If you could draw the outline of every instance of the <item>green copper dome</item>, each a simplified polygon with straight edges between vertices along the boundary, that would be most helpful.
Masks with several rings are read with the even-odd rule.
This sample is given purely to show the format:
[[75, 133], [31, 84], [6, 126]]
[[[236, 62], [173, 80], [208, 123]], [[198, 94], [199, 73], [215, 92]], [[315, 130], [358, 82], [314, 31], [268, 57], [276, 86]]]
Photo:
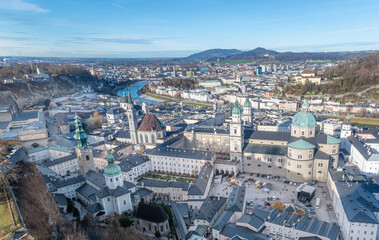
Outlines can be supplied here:
[[241, 115], [241, 109], [238, 104], [238, 100], [236, 98], [235, 104], [232, 110], [232, 115]]
[[302, 106], [302, 110], [296, 114], [292, 120], [292, 126], [303, 127], [314, 127], [317, 125], [315, 116], [310, 112], [309, 111], [309, 103], [305, 100]]
[[125, 93], [125, 91], [124, 91], [122, 96], [120, 100], [120, 103], [127, 103], [127, 97]]
[[245, 108], [252, 108], [252, 105], [248, 97], [246, 95], [246, 99], [243, 106]]
[[113, 154], [109, 151], [107, 158], [108, 164], [104, 169], [104, 175], [108, 177], [111, 177], [119, 175], [122, 173], [120, 166], [114, 163], [114, 158]]

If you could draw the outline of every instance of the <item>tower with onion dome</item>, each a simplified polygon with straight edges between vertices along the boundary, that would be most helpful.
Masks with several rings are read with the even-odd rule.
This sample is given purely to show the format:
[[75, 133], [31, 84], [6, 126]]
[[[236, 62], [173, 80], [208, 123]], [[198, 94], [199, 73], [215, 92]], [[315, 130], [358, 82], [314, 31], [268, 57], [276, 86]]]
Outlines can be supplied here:
[[125, 91], [123, 91], [123, 94], [120, 99], [120, 107], [124, 109], [126, 112], [128, 104], [127, 103], [127, 97], [125, 93]]
[[236, 100], [234, 106], [232, 110], [232, 120], [230, 124], [230, 160], [235, 160], [240, 161], [240, 164], [242, 168], [242, 152], [244, 140], [244, 131], [242, 122], [241, 118], [242, 110], [239, 105], [237, 99]]
[[114, 162], [114, 157], [110, 150], [107, 156], [108, 165], [104, 168], [104, 174], [106, 185], [110, 189], [116, 189], [117, 187], [121, 187], [123, 186], [122, 173], [121, 167]]
[[80, 173], [84, 175], [85, 174], [90, 170], [95, 170], [95, 166], [93, 158], [93, 154], [91, 145], [89, 144], [87, 140], [88, 136], [85, 132], [83, 126], [83, 125], [77, 114], [75, 114], [75, 132], [74, 139], [76, 140], [75, 149], [78, 158]]
[[252, 105], [247, 95], [245, 99], [245, 101], [243, 105], [243, 110], [242, 117], [243, 125], [248, 128], [252, 127]]

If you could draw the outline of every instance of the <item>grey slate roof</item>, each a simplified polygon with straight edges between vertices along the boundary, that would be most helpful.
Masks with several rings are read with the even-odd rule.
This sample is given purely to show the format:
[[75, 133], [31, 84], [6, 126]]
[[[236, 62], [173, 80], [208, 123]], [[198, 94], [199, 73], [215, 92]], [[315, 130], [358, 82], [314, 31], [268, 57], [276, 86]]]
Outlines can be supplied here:
[[306, 232], [320, 236], [326, 237], [332, 240], [336, 240], [339, 234], [340, 228], [337, 224], [320, 221], [316, 219], [312, 219], [295, 214], [288, 211], [285, 211], [280, 214], [277, 214], [269, 219], [265, 220], [268, 222], [274, 223], [274, 224], [290, 228], [294, 228], [300, 231]]
[[315, 154], [314, 157], [316, 159], [329, 160], [330, 158], [330, 156], [329, 155], [325, 153], [320, 150], [317, 149]]
[[196, 183], [190, 186], [189, 190], [188, 195], [202, 195], [204, 194], [209, 180], [211, 180], [210, 177], [213, 170], [213, 168], [212, 166], [208, 161], [201, 169], [196, 181]]
[[232, 217], [234, 213], [233, 211], [223, 211], [219, 218], [218, 219], [215, 223], [212, 228], [216, 230], [221, 231], [224, 227], [229, 221]]
[[286, 156], [287, 152], [287, 147], [285, 146], [272, 145], [258, 144], [251, 144], [251, 143], [246, 145], [243, 151], [245, 153], [257, 153], [268, 154], [273, 155]]
[[94, 203], [96, 204], [93, 204], [89, 206], [85, 207], [86, 210], [91, 213], [94, 214], [96, 213], [104, 210], [103, 206], [99, 203]]
[[241, 218], [236, 221], [239, 223], [245, 223], [255, 228], [256, 229], [260, 229], [264, 224], [264, 220], [255, 215], [252, 215], [244, 214]]
[[186, 224], [178, 206], [175, 202], [172, 202], [171, 205], [176, 222], [177, 227], [178, 226], [180, 233], [181, 236], [184, 237], [187, 235], [188, 231]]
[[130, 132], [128, 131], [123, 130], [118, 132], [117, 132], [114, 137], [117, 138], [123, 138], [128, 139], [132, 138], [130, 136]]
[[77, 156], [75, 152], [73, 154], [59, 158], [51, 161], [46, 161], [48, 162], [42, 163], [46, 166], [49, 167], [69, 161], [77, 158]]
[[39, 112], [37, 111], [31, 111], [27, 112], [19, 112], [13, 116], [12, 121], [25, 121], [31, 119], [38, 118], [38, 116]]
[[290, 137], [290, 133], [283, 132], [279, 132], [261, 131], [255, 131], [251, 134], [250, 139], [260, 139], [265, 140], [282, 141], [289, 141]]
[[238, 187], [233, 187], [233, 190], [229, 196], [226, 209], [228, 211], [239, 212], [243, 212], [244, 208], [244, 202], [246, 190], [245, 186], [236, 186]]
[[58, 194], [60, 193], [56, 194], [53, 195], [56, 203], [57, 203], [58, 206], [66, 206], [68, 205], [67, 200], [64, 194]]
[[238, 226], [234, 223], [228, 223], [220, 233], [221, 234], [227, 237], [232, 238], [236, 236], [251, 240], [267, 240], [271, 239], [271, 236], [260, 233], [255, 232], [245, 227]]
[[94, 184], [100, 188], [102, 188], [106, 186], [105, 177], [100, 173], [91, 170], [87, 172], [85, 176], [86, 179]]
[[197, 219], [206, 220], [206, 221], [211, 222], [217, 212], [222, 206], [226, 203], [227, 199], [223, 197], [217, 198], [219, 197], [214, 197], [208, 196], [204, 201], [201, 207], [197, 213], [193, 216], [193, 221]]
[[205, 151], [189, 150], [164, 147], [158, 147], [153, 149], [149, 149], [144, 152], [144, 155], [166, 156], [171, 157], [176, 157], [192, 159], [207, 160], [211, 160], [213, 153], [211, 152]]
[[79, 176], [77, 177], [69, 178], [67, 179], [54, 181], [53, 183], [56, 188], [60, 188], [65, 187], [76, 184], [80, 183], [84, 183], [85, 182], [85, 178], [83, 176]]
[[370, 223], [375, 224], [379, 224], [375, 214], [379, 212], [379, 203], [371, 192], [364, 188], [361, 184], [341, 182], [335, 182], [343, 207], [349, 221], [353, 222]]
[[371, 150], [370, 150], [368, 146], [365, 146], [365, 143], [361, 141], [355, 136], [354, 136], [347, 137], [351, 143], [367, 161], [379, 161], [379, 153], [376, 153]]

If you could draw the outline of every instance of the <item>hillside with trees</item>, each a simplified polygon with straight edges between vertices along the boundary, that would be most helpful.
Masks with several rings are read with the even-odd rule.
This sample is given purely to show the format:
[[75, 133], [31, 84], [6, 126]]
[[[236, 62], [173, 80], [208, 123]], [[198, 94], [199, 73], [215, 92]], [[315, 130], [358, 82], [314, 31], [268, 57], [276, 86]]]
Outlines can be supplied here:
[[7, 178], [11, 185], [16, 196], [17, 202], [26, 225], [31, 235], [39, 239], [52, 239], [57, 232], [59, 226], [63, 224], [64, 220], [60, 213], [58, 208], [44, 181], [38, 171], [34, 163], [18, 162], [7, 174]]
[[[45, 82], [33, 82], [27, 76], [33, 73], [36, 73], [35, 66], [33, 72], [30, 65], [15, 64], [17, 65], [7, 66], [0, 69], [0, 102], [7, 102], [10, 98], [17, 102], [19, 108], [27, 107], [36, 104], [42, 104], [44, 101], [53, 97], [72, 93], [83, 87], [91, 86], [94, 87], [98, 84], [98, 80], [85, 69], [81, 67], [73, 65], [58, 65], [40, 64], [37, 66], [50, 76], [50, 80]], [[7, 84], [3, 84], [4, 79], [12, 78], [15, 77], [25, 81]]]
[[359, 92], [373, 86], [379, 84], [379, 52], [376, 52], [363, 57], [357, 57], [335, 67], [325, 70], [323, 74], [323, 78], [329, 81], [327, 84], [319, 85], [307, 82], [304, 85], [288, 86], [284, 88], [284, 92], [290, 94], [303, 95], [308, 93], [317, 94], [327, 94], [332, 95], [345, 94]]

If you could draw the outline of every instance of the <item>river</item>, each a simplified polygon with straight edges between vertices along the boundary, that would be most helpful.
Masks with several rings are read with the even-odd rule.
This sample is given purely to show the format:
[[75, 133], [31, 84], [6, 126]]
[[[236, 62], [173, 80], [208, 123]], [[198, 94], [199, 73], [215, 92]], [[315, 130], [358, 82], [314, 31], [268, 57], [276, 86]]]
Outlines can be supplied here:
[[[141, 101], [146, 102], [149, 104], [154, 104], [158, 102], [154, 101], [140, 97], [138, 94], [138, 91], [144, 87], [149, 82], [137, 82], [129, 86], [130, 88], [131, 97], [135, 100], [137, 100]], [[117, 92], [118, 97], [119, 96], [123, 96], [122, 95], [124, 91], [127, 96], [128, 94], [128, 89], [127, 87]]]

